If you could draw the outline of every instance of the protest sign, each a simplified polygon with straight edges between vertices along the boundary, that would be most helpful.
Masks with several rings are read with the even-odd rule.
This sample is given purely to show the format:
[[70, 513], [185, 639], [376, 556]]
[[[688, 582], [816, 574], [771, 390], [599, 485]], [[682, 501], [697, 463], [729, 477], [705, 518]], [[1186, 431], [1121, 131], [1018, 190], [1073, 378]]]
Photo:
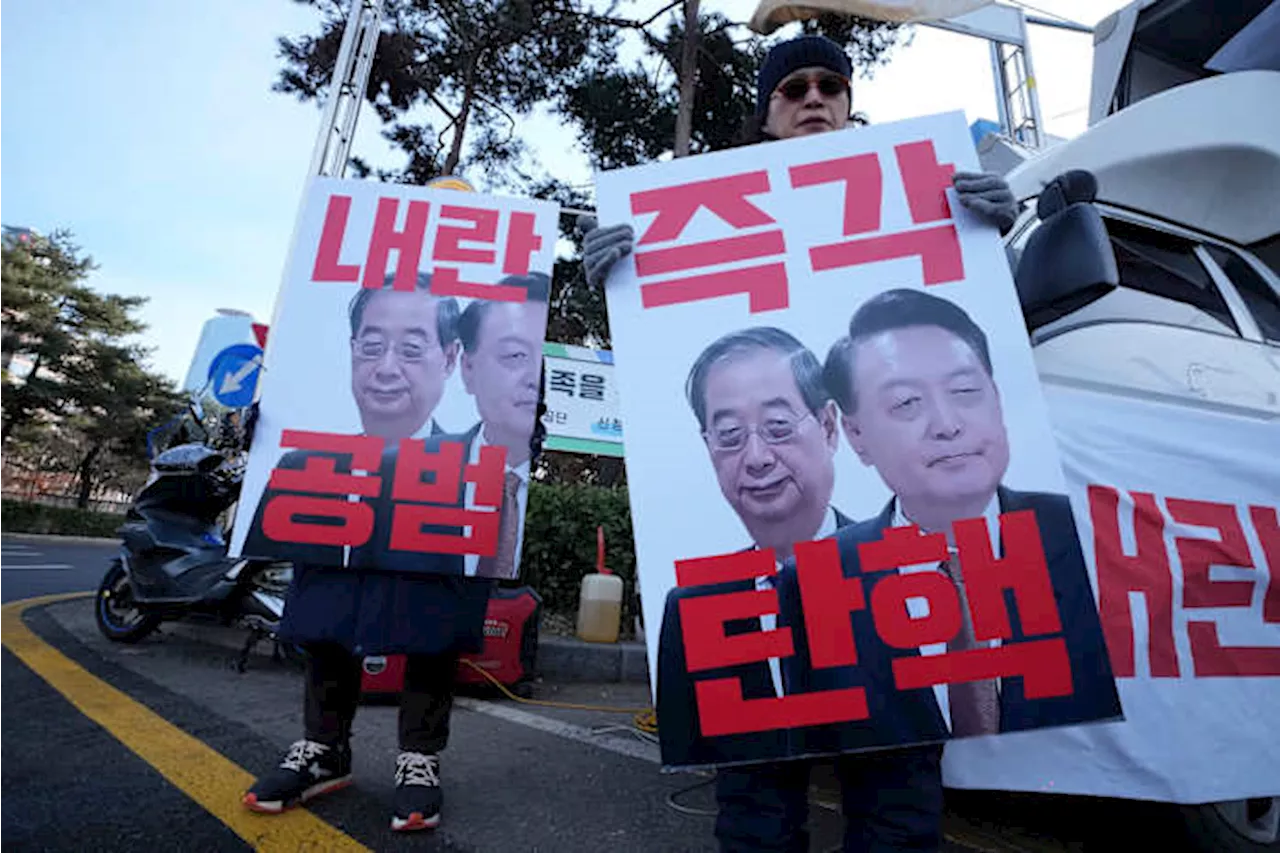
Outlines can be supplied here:
[[613, 456], [623, 456], [622, 426], [618, 411], [618, 395], [613, 373], [612, 353], [607, 350], [597, 350], [548, 342], [544, 347], [544, 397], [547, 411], [542, 417], [548, 433], [543, 448], [551, 450]]
[[257, 424], [236, 520], [232, 554], [370, 569], [506, 578], [517, 576], [528, 488], [530, 443], [536, 416], [558, 208], [553, 204], [440, 189], [318, 178], [308, 186], [265, 355]]
[[664, 766], [726, 765], [881, 748], [1117, 718], [1121, 714], [1042, 393], [1001, 243], [994, 229], [976, 221], [949, 197], [952, 170], [977, 170], [976, 158], [961, 114], [948, 114], [605, 173], [597, 178], [601, 222], [630, 222], [636, 229], [635, 253], [615, 267], [607, 291], [627, 447], [627, 464], [640, 579], [649, 647]]
[[1280, 717], [1269, 710], [1280, 706], [1280, 533], [1276, 501], [1280, 474], [1275, 421], [1202, 406], [1180, 406], [1085, 388], [1049, 384], [1045, 388], [1090, 571], [1100, 595], [1099, 608], [1125, 713], [1124, 723], [1030, 732], [1003, 738], [960, 742], [947, 747], [943, 769], [948, 786], [1098, 795], [1192, 804], [1280, 796]]

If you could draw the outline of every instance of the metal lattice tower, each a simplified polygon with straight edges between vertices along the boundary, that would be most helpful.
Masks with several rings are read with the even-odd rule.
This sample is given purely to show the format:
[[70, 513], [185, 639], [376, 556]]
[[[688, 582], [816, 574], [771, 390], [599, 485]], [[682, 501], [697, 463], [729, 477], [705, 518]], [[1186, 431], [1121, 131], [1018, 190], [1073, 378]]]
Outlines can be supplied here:
[[377, 44], [382, 15], [382, 0], [352, 0], [327, 98], [308, 176], [342, 177], [345, 171]]
[[1010, 137], [1026, 146], [1037, 149], [1043, 146], [1042, 126], [1038, 98], [1035, 89], [1036, 83], [1031, 63], [1030, 52], [1026, 49], [1025, 26], [1022, 44], [993, 41], [989, 42], [997, 95], [997, 106], [1001, 126]]

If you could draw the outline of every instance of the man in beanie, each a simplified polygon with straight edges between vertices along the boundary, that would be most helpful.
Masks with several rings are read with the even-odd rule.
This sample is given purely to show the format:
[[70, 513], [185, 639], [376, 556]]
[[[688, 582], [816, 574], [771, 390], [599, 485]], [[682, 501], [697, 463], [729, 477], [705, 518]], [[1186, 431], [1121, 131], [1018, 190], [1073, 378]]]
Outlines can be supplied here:
[[[891, 851], [934, 851], [940, 846], [942, 805], [941, 744], [841, 756], [835, 760], [846, 824], [844, 843], [845, 853], [887, 853]], [[741, 144], [752, 144], [846, 129], [851, 120], [851, 62], [840, 46], [823, 36], [802, 36], [773, 46], [758, 72], [756, 114], [743, 126]], [[723, 853], [804, 852], [810, 847], [807, 829], [809, 764], [803, 760], [769, 764], [720, 768], [717, 773], [716, 794], [718, 809], [715, 833]], [[1018, 208], [1006, 181], [994, 173], [956, 173], [952, 180], [961, 204], [1007, 231], [1017, 218]], [[588, 283], [602, 286], [614, 264], [633, 250], [634, 232], [629, 224], [599, 227], [593, 217], [582, 216], [577, 224], [584, 233], [584, 265]]]

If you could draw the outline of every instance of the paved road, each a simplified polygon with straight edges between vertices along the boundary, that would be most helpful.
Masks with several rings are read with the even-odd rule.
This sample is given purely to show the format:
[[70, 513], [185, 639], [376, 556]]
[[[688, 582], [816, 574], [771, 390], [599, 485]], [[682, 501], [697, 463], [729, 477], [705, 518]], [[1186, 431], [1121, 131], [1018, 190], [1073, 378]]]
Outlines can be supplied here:
[[115, 549], [105, 544], [68, 542], [51, 538], [4, 536], [0, 548], [0, 600], [7, 602], [47, 594], [97, 589]]
[[[443, 766], [447, 797], [444, 825], [426, 838], [393, 838], [386, 825], [393, 788], [395, 708], [364, 706], [354, 728], [356, 786], [280, 819], [248, 815], [238, 805], [238, 792], [299, 734], [300, 680], [295, 667], [258, 656], [244, 675], [232, 670], [233, 649], [209, 645], [210, 634], [172, 625], [134, 647], [109, 643], [97, 633], [89, 597], [29, 608], [21, 617], [6, 605], [3, 662], [3, 832], [6, 851], [283, 850], [413, 849], [451, 851], [711, 851], [710, 792], [699, 775], [658, 773], [656, 747], [629, 728], [630, 715], [523, 705], [476, 696], [460, 700]], [[947, 817], [948, 853], [1043, 853], [1107, 848], [1105, 827], [1143, 816], [1131, 809], [1030, 798], [1012, 799], [961, 796]], [[3, 600], [95, 588], [112, 548], [3, 537]], [[644, 685], [542, 685], [537, 696], [545, 700], [625, 707], [648, 704]], [[814, 851], [837, 847], [840, 822], [819, 773], [814, 799]]]

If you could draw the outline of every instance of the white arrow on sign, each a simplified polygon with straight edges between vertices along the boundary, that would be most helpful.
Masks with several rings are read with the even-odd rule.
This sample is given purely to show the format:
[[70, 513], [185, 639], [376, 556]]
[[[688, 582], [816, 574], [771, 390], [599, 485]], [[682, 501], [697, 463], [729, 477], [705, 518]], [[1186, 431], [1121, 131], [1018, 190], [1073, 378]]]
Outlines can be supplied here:
[[250, 361], [244, 363], [239, 369], [224, 376], [218, 395], [226, 395], [240, 390], [242, 383], [261, 365], [261, 356], [257, 356]]

